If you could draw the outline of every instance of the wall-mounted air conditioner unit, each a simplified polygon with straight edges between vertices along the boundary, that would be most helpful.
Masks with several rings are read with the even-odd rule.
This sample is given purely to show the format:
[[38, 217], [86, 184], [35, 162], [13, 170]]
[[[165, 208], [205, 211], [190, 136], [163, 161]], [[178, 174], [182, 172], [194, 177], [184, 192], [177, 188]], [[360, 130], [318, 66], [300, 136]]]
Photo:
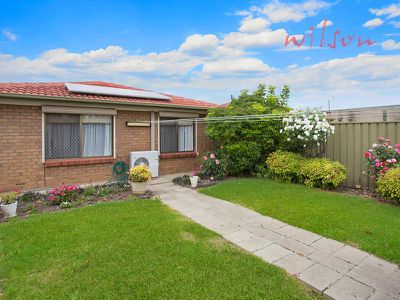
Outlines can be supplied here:
[[130, 152], [129, 155], [129, 164], [130, 168], [140, 165], [144, 165], [148, 166], [151, 172], [153, 178], [154, 177], [158, 177], [158, 169], [159, 165], [158, 156], [158, 151], [143, 151], [139, 152]]

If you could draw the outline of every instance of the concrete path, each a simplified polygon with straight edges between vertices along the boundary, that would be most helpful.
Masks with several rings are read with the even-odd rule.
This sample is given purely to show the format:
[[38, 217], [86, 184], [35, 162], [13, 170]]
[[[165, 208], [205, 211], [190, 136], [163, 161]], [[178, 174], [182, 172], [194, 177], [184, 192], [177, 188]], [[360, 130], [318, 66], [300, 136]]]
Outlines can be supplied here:
[[399, 266], [385, 261], [365, 252], [339, 242], [287, 224], [232, 203], [204, 195], [190, 189], [174, 185], [171, 181], [173, 176], [159, 178], [153, 181], [150, 188], [161, 197], [162, 202], [203, 226], [218, 233], [231, 242], [261, 258], [267, 262], [283, 268], [289, 273], [295, 276], [326, 296], [333, 299], [367, 299], [371, 300], [380, 299], [400, 299], [400, 271]]

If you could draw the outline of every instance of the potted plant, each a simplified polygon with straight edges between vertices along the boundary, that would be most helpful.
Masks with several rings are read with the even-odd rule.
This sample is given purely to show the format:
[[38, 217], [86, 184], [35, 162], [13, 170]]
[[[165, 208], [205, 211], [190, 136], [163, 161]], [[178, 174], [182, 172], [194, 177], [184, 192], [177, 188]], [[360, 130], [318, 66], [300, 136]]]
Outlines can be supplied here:
[[135, 194], [141, 195], [146, 193], [147, 187], [147, 182], [150, 181], [151, 177], [151, 173], [148, 167], [139, 165], [140, 166], [132, 167], [128, 173], [128, 177], [130, 181], [132, 192]]
[[18, 202], [16, 199], [19, 194], [18, 192], [12, 192], [8, 193], [0, 194], [0, 196], [1, 208], [3, 213], [6, 218], [16, 216], [16, 213]]
[[197, 187], [198, 183], [198, 181], [199, 177], [197, 171], [198, 173], [197, 169], [196, 169], [192, 171], [192, 176], [190, 178], [190, 182], [192, 187]]

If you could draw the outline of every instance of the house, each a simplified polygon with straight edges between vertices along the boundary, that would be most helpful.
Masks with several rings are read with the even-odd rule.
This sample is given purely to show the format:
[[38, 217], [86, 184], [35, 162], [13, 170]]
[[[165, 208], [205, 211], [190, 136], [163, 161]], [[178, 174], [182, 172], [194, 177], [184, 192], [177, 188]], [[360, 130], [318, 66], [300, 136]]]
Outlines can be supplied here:
[[131, 151], [159, 151], [159, 174], [177, 173], [192, 170], [198, 163], [197, 153], [204, 153], [211, 145], [204, 132], [204, 123], [198, 123], [196, 118], [205, 116], [208, 110], [216, 104], [171, 95], [152, 92], [117, 84], [96, 81], [67, 83], [62, 82], [42, 83], [0, 83], [0, 138], [1, 142], [0, 163], [0, 191], [18, 189], [23, 190], [57, 186], [63, 184], [102, 182], [110, 180], [113, 174], [113, 166], [116, 161], [125, 161], [128, 165], [128, 156]]

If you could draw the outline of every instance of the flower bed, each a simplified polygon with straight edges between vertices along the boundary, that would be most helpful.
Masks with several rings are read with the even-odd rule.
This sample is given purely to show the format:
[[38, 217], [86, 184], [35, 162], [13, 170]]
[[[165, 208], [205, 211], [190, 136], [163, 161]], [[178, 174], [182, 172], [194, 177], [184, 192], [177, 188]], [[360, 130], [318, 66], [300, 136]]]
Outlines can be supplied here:
[[[140, 197], [136, 196], [132, 198], [132, 194], [130, 190], [130, 185], [125, 182], [115, 182], [101, 185], [80, 187], [75, 185], [64, 185], [45, 192], [34, 192], [28, 191], [18, 196], [18, 201], [17, 216], [24, 218], [34, 213], [40, 213], [84, 206], [92, 205], [99, 202], [122, 200], [131, 197], [131, 199], [144, 198], [150, 198], [154, 195], [150, 192]], [[0, 222], [5, 221], [4, 217], [0, 212]]]

